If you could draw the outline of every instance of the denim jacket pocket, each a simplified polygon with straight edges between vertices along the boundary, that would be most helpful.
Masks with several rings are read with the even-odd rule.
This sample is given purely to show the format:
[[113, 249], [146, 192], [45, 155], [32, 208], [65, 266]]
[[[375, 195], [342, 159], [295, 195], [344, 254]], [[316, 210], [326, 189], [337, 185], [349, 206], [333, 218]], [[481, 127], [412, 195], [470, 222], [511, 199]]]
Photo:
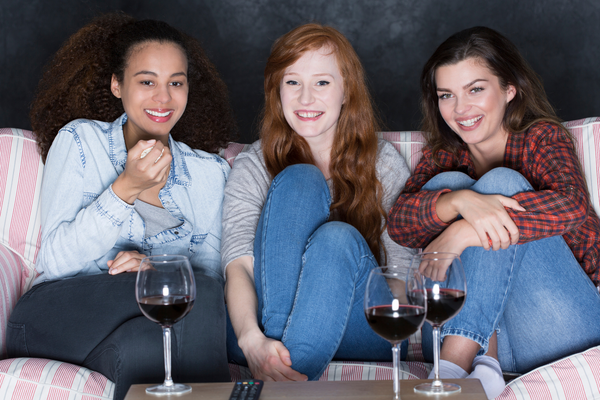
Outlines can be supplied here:
[[192, 235], [190, 242], [189, 250], [192, 255], [199, 251], [199, 247], [203, 244], [208, 234], [201, 234], [199, 235]]

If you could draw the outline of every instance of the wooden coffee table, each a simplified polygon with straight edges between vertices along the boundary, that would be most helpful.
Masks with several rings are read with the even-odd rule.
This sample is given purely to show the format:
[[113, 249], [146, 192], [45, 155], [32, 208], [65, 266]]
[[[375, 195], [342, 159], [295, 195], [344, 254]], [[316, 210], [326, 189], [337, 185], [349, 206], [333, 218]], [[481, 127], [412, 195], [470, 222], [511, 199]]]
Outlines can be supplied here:
[[[258, 400], [299, 400], [314, 399], [357, 400], [361, 399], [370, 400], [391, 400], [393, 395], [392, 381], [317, 381], [313, 382], [266, 382]], [[161, 397], [152, 396], [145, 393], [145, 389], [149, 384], [131, 386], [124, 400], [176, 399], [187, 400], [228, 400], [233, 387], [233, 383], [197, 383], [192, 385], [192, 393], [183, 396]], [[437, 396], [417, 395], [412, 388], [419, 383], [428, 382], [427, 380], [401, 380], [401, 400], [408, 400], [447, 399], [452, 400], [488, 400], [479, 380], [474, 379], [462, 380], [453, 380], [449, 379], [443, 381], [458, 383], [462, 388], [461, 392], [453, 395]]]

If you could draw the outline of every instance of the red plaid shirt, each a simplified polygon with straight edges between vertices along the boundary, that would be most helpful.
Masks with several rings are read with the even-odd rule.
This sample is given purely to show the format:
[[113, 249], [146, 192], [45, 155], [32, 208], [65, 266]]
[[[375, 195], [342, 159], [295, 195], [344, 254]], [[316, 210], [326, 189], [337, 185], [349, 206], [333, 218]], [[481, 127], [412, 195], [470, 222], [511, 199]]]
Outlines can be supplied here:
[[[562, 235], [584, 270], [596, 285], [600, 285], [600, 221], [590, 202], [577, 157], [573, 153], [569, 137], [554, 125], [539, 122], [522, 134], [509, 134], [504, 157], [503, 166], [517, 171], [529, 181], [535, 191], [520, 193], [512, 197], [528, 211], [524, 212], [506, 209], [519, 229], [519, 244], [547, 237]], [[435, 205], [439, 196], [450, 190], [430, 191], [420, 191], [423, 185], [436, 175], [445, 171], [462, 171], [477, 180], [474, 165], [467, 150], [461, 150], [457, 157], [443, 150], [438, 153], [440, 164], [445, 168], [440, 168], [433, 163], [430, 146], [424, 146], [422, 157], [388, 216], [388, 233], [393, 240], [402, 245], [414, 248], [424, 247], [449, 225], [438, 218]]]

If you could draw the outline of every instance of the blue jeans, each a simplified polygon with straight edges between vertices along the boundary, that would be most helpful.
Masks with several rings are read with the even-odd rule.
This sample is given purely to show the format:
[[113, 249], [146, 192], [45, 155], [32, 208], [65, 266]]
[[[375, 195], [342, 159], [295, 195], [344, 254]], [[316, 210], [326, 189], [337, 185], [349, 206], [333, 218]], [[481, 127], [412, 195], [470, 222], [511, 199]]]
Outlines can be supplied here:
[[[331, 198], [327, 183], [319, 169], [311, 165], [300, 164], [290, 166], [276, 176], [271, 184], [257, 229], [254, 248], [254, 274], [258, 303], [258, 319], [265, 336], [284, 342], [291, 355], [292, 368], [307, 375], [310, 380], [317, 380], [333, 358], [341, 360], [391, 360], [391, 345], [372, 331], [366, 321], [363, 308], [365, 285], [370, 270], [378, 265], [365, 240], [355, 228], [344, 222], [328, 222]], [[244, 364], [243, 355], [234, 341], [235, 337], [229, 323], [228, 348], [232, 361]]]
[[[523, 373], [555, 360], [600, 344], [600, 293], [578, 263], [562, 236], [555, 236], [517, 245], [511, 245], [507, 250], [487, 251], [480, 247], [468, 247], [461, 256], [467, 279], [467, 300], [461, 312], [443, 326], [441, 336], [452, 335], [465, 337], [478, 343], [482, 348], [479, 354], [484, 354], [488, 346], [488, 342], [494, 331], [498, 333], [498, 355], [502, 370]], [[469, 189], [482, 194], [500, 194], [509, 197], [521, 192], [534, 191], [529, 182], [518, 172], [505, 168], [495, 168], [476, 181], [461, 172], [449, 172], [440, 174], [431, 179], [421, 190], [436, 190], [447, 188], [454, 190]], [[423, 331], [423, 348], [426, 358], [432, 357], [431, 328], [428, 324]]]

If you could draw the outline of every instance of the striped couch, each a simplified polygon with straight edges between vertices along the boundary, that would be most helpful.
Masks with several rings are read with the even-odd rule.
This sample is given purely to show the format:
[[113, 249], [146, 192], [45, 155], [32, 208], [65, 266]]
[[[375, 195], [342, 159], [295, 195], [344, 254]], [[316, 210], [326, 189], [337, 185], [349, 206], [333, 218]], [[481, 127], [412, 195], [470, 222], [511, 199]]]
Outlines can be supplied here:
[[[77, 400], [112, 399], [115, 385], [101, 374], [75, 365], [53, 360], [28, 358], [6, 359], [5, 335], [9, 316], [20, 295], [29, 289], [36, 274], [34, 265], [41, 238], [39, 196], [43, 167], [32, 132], [20, 129], [0, 128], [0, 399], [60, 399]], [[600, 345], [537, 369], [510, 382], [498, 399], [600, 399]], [[577, 140], [577, 150], [584, 168], [594, 207], [600, 214], [600, 118], [588, 118], [565, 123]], [[391, 363], [331, 362], [320, 380], [391, 380]], [[382, 132], [382, 137], [392, 143], [405, 158], [412, 170], [420, 158], [420, 150], [423, 145], [423, 136], [418, 132]], [[402, 363], [403, 375], [405, 379], [419, 379], [426, 378], [432, 366], [423, 362], [419, 332], [410, 338], [409, 361]], [[233, 143], [220, 154], [231, 164], [246, 145]], [[230, 364], [231, 380], [250, 377], [249, 369]]]

